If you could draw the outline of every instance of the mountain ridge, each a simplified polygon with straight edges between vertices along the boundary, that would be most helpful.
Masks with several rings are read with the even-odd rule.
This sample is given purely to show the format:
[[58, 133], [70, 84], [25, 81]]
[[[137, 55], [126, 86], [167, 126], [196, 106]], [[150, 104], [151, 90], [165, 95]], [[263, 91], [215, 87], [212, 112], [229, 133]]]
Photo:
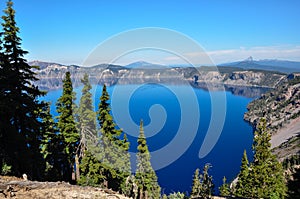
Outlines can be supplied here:
[[285, 60], [273, 59], [268, 59], [254, 60], [254, 59], [251, 55], [250, 57], [244, 60], [240, 61], [225, 63], [217, 65], [221, 67], [226, 66], [228, 66], [237, 67], [245, 69], [257, 69], [262, 70], [275, 71], [282, 72], [287, 74], [296, 72], [300, 72], [300, 62], [294, 61]]
[[[81, 79], [86, 72], [90, 76], [90, 81], [94, 84], [105, 84], [109, 85], [120, 84], [140, 84], [152, 82], [174, 84], [180, 84], [180, 82], [187, 81], [193, 86], [197, 87], [197, 84], [218, 84], [251, 87], [257, 87], [274, 88], [286, 75], [281, 73], [268, 71], [254, 70], [250, 70], [234, 67], [197, 67], [199, 68], [191, 67], [178, 67], [174, 68], [170, 67], [148, 68], [129, 68], [119, 65], [101, 64], [90, 67], [82, 67], [74, 65], [68, 66], [54, 63], [45, 64], [45, 62], [40, 62], [44, 65], [43, 69], [36, 70], [39, 79], [38, 86], [43, 89], [49, 90], [50, 89], [58, 89], [62, 86], [61, 83], [64, 76], [67, 71], [71, 72], [71, 75], [74, 85], [77, 86], [81, 84]], [[34, 62], [35, 66], [39, 64], [38, 62]]]

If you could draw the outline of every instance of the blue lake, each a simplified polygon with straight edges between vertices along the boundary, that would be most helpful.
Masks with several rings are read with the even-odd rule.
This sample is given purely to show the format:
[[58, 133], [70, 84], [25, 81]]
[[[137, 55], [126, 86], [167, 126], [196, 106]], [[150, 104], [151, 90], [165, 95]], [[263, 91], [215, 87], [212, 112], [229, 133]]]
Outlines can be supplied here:
[[[134, 157], [137, 145], [136, 141], [139, 131], [139, 123], [142, 118], [145, 126], [145, 133], [150, 152], [159, 151], [171, 143], [175, 139], [183, 119], [187, 127], [183, 135], [178, 142], [179, 144], [177, 148], [171, 148], [165, 156], [153, 160], [152, 165], [160, 165], [159, 161], [170, 159], [176, 156], [173, 162], [163, 166], [154, 166], [158, 177], [159, 183], [162, 188], [163, 193], [178, 192], [190, 192], [192, 184], [192, 176], [197, 167], [202, 169], [206, 163], [210, 163], [212, 166], [209, 172], [213, 177], [216, 194], [218, 188], [222, 183], [223, 175], [231, 182], [239, 172], [243, 152], [246, 148], [250, 160], [252, 159], [251, 148], [253, 136], [251, 126], [243, 120], [243, 115], [246, 110], [247, 104], [254, 99], [235, 95], [227, 91], [208, 91], [192, 87], [187, 85], [183, 86], [174, 85], [170, 86], [166, 86], [158, 84], [145, 84], [143, 85], [120, 85], [108, 87], [108, 91], [113, 98], [121, 98], [116, 102], [112, 103], [112, 111], [114, 114], [114, 103], [123, 102], [128, 98], [126, 91], [131, 90], [129, 102], [121, 105], [125, 107], [129, 112], [129, 116], [124, 113], [125, 117], [130, 117], [133, 123], [130, 132], [126, 132], [131, 143], [130, 147], [130, 151]], [[225, 105], [226, 107], [226, 113], [225, 122], [220, 135], [211, 151], [204, 158], [199, 158], [199, 151], [203, 143], [211, 121], [212, 111], [212, 99], [218, 99], [222, 96], [226, 97]], [[183, 94], [184, 96], [179, 97], [181, 89], [183, 91], [189, 90], [193, 92], [196, 100], [196, 108], [191, 106], [191, 110], [199, 110], [199, 118], [193, 116], [194, 113], [184, 113], [184, 104], [190, 104], [195, 106], [194, 102], [190, 102], [192, 96]], [[55, 102], [60, 96], [63, 90], [52, 90], [42, 99], [52, 102], [51, 109], [53, 115], [57, 115], [55, 111]], [[94, 95], [95, 106], [97, 109], [102, 90], [102, 85], [94, 85], [92, 90]], [[146, 127], [155, 121], [163, 125], [159, 128], [152, 127], [159, 132], [148, 132], [152, 129]], [[180, 143], [192, 138], [185, 150], [180, 148]], [[82, 87], [78, 87], [74, 89], [77, 94], [77, 103], [79, 100]], [[189, 132], [189, 126], [196, 126], [196, 131], [193, 136], [193, 132]], [[132, 165], [136, 161], [132, 156]], [[125, 128], [117, 122], [120, 128]], [[152, 110], [152, 116], [148, 111]], [[172, 91], [177, 90], [179, 94]], [[119, 92], [124, 90], [124, 94]]]

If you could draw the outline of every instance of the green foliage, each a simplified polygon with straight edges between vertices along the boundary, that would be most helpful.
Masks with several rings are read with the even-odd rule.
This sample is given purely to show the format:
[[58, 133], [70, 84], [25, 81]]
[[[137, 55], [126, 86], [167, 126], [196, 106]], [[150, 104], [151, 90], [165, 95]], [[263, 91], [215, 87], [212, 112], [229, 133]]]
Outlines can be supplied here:
[[1, 175], [7, 175], [11, 173], [12, 166], [10, 166], [5, 163], [2, 165], [1, 171]]
[[230, 188], [228, 183], [225, 181], [227, 180], [225, 176], [223, 178], [223, 184], [219, 187], [220, 195], [221, 196], [226, 196], [224, 197], [229, 196], [231, 195], [231, 193]]
[[138, 191], [139, 198], [144, 198], [155, 199], [160, 198], [160, 186], [158, 185], [157, 178], [156, 174], [151, 165], [150, 158], [150, 152], [149, 152], [143, 128], [143, 121], [141, 121], [140, 124], [140, 133], [137, 141], [138, 145], [137, 150], [138, 148], [137, 157], [137, 166], [135, 178], [138, 186], [139, 192]]
[[97, 113], [98, 115], [98, 119], [101, 129], [101, 144], [103, 148], [101, 156], [101, 162], [111, 168], [111, 170], [117, 173], [117, 177], [111, 173], [107, 176], [108, 183], [109, 182], [108, 186], [115, 189], [119, 190], [123, 192], [127, 192], [125, 187], [126, 178], [131, 174], [130, 157], [128, 151], [129, 147], [129, 143], [125, 134], [123, 140], [120, 137], [123, 130], [117, 129], [117, 125], [116, 125], [110, 112], [109, 95], [106, 89], [106, 85], [104, 85], [100, 99], [99, 109]]
[[96, 113], [94, 112], [94, 108], [92, 98], [92, 93], [89, 91], [93, 88], [92, 87], [89, 81], [88, 76], [86, 73], [81, 81], [82, 82], [84, 86], [82, 90], [82, 96], [80, 100], [79, 108], [78, 109], [79, 125], [81, 140], [82, 148], [84, 149], [87, 145], [87, 141], [89, 140], [93, 140], [97, 137], [96, 126]]
[[271, 136], [266, 129], [266, 123], [265, 119], [261, 119], [259, 123], [255, 132], [253, 145], [254, 155], [254, 159], [249, 168], [247, 168], [247, 161], [245, 153], [244, 153], [241, 170], [238, 181], [236, 195], [239, 196], [253, 198], [285, 198], [287, 190], [284, 177], [282, 166], [271, 152], [271, 146], [270, 142]]
[[186, 197], [184, 193], [179, 192], [175, 192], [170, 194], [167, 196], [167, 199], [185, 199]]
[[[132, 183], [129, 183], [128, 179], [130, 178], [131, 171], [129, 149], [129, 143], [125, 134], [123, 135], [123, 139], [120, 139], [122, 131], [117, 128], [110, 113], [109, 95], [104, 84], [102, 94], [100, 98], [99, 109], [97, 113], [98, 118], [101, 130], [100, 136], [98, 136], [93, 130], [81, 133], [82, 139], [81, 143], [84, 143], [86, 150], [81, 161], [80, 169], [81, 175], [80, 184], [91, 185], [99, 185], [111, 188], [116, 191], [120, 191], [126, 195], [130, 195], [132, 190]], [[79, 107], [79, 118], [82, 118], [79, 126], [86, 126], [86, 129], [94, 129], [93, 113], [92, 109], [91, 96], [88, 91], [92, 88], [88, 83], [87, 75], [86, 74], [82, 81], [85, 85], [82, 91], [84, 96], [81, 99], [81, 104]]]
[[60, 170], [61, 169], [60, 165], [61, 165], [65, 162], [65, 158], [66, 158], [63, 152], [64, 148], [62, 147], [64, 147], [62, 143], [62, 135], [58, 133], [57, 125], [54, 121], [52, 116], [50, 112], [50, 104], [48, 104], [42, 111], [41, 115], [43, 127], [42, 128], [43, 135], [41, 141], [40, 151], [46, 163], [45, 180], [53, 180], [51, 181], [63, 180], [63, 177]]
[[199, 168], [197, 168], [194, 173], [193, 179], [192, 188], [191, 196], [194, 197], [199, 196], [201, 191], [200, 173], [200, 172]]
[[212, 178], [213, 177], [208, 174], [208, 171], [211, 166], [210, 164], [206, 164], [203, 169], [202, 175], [197, 168], [194, 174], [192, 190], [191, 194], [191, 198], [202, 198], [207, 199], [212, 197], [213, 191], [213, 187], [214, 187]]
[[245, 149], [243, 155], [242, 159], [241, 168], [240, 172], [238, 176], [238, 180], [235, 186], [234, 192], [236, 196], [242, 197], [245, 196], [250, 195], [252, 189], [251, 184], [249, 177], [250, 168], [249, 167], [249, 162], [247, 156], [246, 150]]
[[63, 91], [62, 95], [58, 100], [56, 104], [57, 108], [58, 118], [57, 116], [58, 121], [57, 125], [61, 136], [60, 142], [62, 143], [63, 147], [63, 153], [66, 157], [65, 161], [62, 167], [63, 167], [64, 179], [68, 181], [71, 181], [72, 174], [75, 161], [75, 157], [79, 141], [79, 134], [77, 130], [75, 121], [73, 113], [73, 88], [71, 79], [70, 72], [66, 72], [65, 77], [63, 80]]
[[110, 113], [110, 106], [109, 102], [110, 98], [106, 88], [106, 87], [105, 83], [103, 86], [102, 95], [100, 98], [100, 100], [99, 109], [97, 113], [98, 115], [98, 119], [101, 129], [101, 133], [110, 140], [110, 141], [115, 142], [118, 140], [119, 140], [119, 136], [121, 135], [122, 131], [118, 129], [116, 129], [116, 125], [114, 122], [112, 117]]
[[88, 151], [85, 151], [85, 153], [83, 157], [81, 162], [80, 167], [81, 174], [80, 179], [78, 183], [81, 185], [88, 185], [90, 186], [103, 185], [103, 184], [105, 180], [106, 179], [104, 175], [105, 171], [105, 168], [103, 164], [92, 154]]
[[19, 29], [16, 24], [15, 17], [15, 12], [12, 1], [8, 1], [7, 6], [2, 17], [2, 26], [0, 34], [0, 119], [0, 167], [6, 164], [11, 166], [11, 171], [12, 175], [17, 175], [20, 173], [26, 173], [34, 179], [42, 178], [44, 167], [44, 163], [39, 151], [41, 132], [41, 123], [39, 119], [40, 110], [43, 108], [44, 104], [38, 101], [38, 97], [43, 96], [45, 93], [41, 91], [33, 84], [37, 80], [36, 75], [33, 71], [33, 67], [29, 66], [24, 56], [28, 53], [21, 48], [21, 39], [18, 35]]

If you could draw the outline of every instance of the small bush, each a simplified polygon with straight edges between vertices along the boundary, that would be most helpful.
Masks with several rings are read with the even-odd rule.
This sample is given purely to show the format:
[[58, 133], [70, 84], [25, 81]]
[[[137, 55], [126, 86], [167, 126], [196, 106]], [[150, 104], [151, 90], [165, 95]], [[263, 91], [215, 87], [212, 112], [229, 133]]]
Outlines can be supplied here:
[[12, 166], [10, 166], [5, 163], [4, 163], [2, 167], [1, 174], [2, 175], [7, 175], [12, 172], [11, 171]]

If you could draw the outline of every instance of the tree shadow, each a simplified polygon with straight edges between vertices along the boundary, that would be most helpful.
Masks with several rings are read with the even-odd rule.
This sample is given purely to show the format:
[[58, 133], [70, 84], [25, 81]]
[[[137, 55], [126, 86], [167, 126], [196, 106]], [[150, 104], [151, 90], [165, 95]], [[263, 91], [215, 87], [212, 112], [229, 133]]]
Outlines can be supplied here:
[[289, 180], [288, 183], [288, 198], [295, 199], [300, 198], [300, 168], [296, 168], [295, 171], [295, 173], [290, 177], [294, 180]]

